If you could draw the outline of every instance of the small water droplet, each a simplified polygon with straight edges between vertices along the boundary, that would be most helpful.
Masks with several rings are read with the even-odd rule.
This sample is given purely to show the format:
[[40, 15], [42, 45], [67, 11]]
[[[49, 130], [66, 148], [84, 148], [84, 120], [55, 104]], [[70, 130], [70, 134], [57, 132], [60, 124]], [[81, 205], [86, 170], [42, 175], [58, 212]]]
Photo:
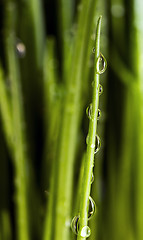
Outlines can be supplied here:
[[89, 237], [91, 233], [91, 231], [89, 227], [88, 226], [84, 226], [81, 230], [80, 235], [82, 237]]
[[73, 232], [77, 235], [78, 235], [79, 229], [79, 218], [80, 220], [79, 216], [75, 216], [72, 220], [71, 224], [71, 228]]
[[92, 50], [93, 53], [95, 53], [95, 47], [93, 47]]
[[91, 181], [91, 185], [94, 181], [94, 175], [92, 171]]
[[99, 108], [98, 111], [97, 120], [99, 120], [101, 116], [101, 112]]
[[26, 53], [26, 48], [24, 44], [25, 43], [23, 43], [19, 40], [17, 40], [16, 47], [16, 51], [18, 55], [19, 58], [24, 58]]
[[100, 53], [100, 55], [97, 60], [96, 67], [97, 74], [101, 74], [104, 73], [107, 67], [107, 62], [104, 56], [102, 56], [104, 55]]
[[103, 89], [102, 85], [99, 84], [99, 96], [103, 93]]
[[100, 149], [101, 145], [101, 141], [98, 135], [96, 135], [95, 146], [95, 153], [94, 151], [95, 155]]
[[92, 118], [92, 104], [91, 104], [87, 107], [86, 112], [86, 113], [89, 119], [91, 120]]
[[94, 201], [90, 195], [89, 197], [89, 205], [88, 216], [88, 220], [90, 220], [93, 216], [96, 211], [96, 205]]

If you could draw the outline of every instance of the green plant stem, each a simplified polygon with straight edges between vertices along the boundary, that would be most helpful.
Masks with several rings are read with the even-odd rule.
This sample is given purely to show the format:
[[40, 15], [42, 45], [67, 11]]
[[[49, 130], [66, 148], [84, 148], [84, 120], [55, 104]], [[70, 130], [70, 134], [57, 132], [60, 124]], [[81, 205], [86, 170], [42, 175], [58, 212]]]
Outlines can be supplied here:
[[24, 133], [24, 119], [22, 109], [23, 109], [22, 100], [20, 81], [19, 67], [18, 62], [16, 57], [15, 44], [15, 20], [14, 22], [15, 6], [13, 1], [7, 1], [5, 8], [5, 30], [6, 28], [5, 37], [5, 50], [7, 63], [8, 73], [11, 85], [11, 95], [12, 117], [13, 143], [13, 152], [15, 176], [15, 200], [16, 204], [15, 205], [16, 209], [17, 237], [20, 240], [29, 240], [28, 219], [27, 195], [27, 183], [26, 170], [27, 166], [26, 145]]
[[[83, 186], [81, 194], [80, 207], [80, 222], [79, 233], [77, 239], [80, 240], [86, 239], [86, 236], [85, 238], [81, 237], [81, 231], [84, 226], [87, 226], [88, 216], [88, 210], [89, 198], [91, 186], [91, 180], [94, 162], [94, 158], [95, 144], [96, 139], [97, 119], [98, 112], [99, 98], [99, 75], [96, 71], [96, 65], [95, 67], [95, 78], [94, 76], [95, 84], [93, 90], [92, 110], [92, 117], [89, 124], [89, 134], [88, 132], [89, 140], [87, 146], [87, 151], [85, 159], [84, 167], [83, 182], [82, 186]], [[100, 39], [101, 21], [102, 17], [100, 16], [98, 20], [97, 27], [96, 35], [95, 48], [95, 63], [97, 66], [97, 60], [100, 55]]]
[[142, 16], [143, 6], [143, 2], [139, 0], [135, 1], [136, 0], [132, 0], [130, 3], [129, 8], [130, 9], [129, 14], [130, 17], [129, 21], [129, 43], [130, 61], [130, 65], [132, 70], [136, 76], [137, 87], [134, 89], [134, 114], [133, 131], [133, 135], [136, 140], [137, 138], [137, 142], [135, 146], [132, 154], [136, 160], [135, 167], [136, 165], [135, 172], [135, 204], [136, 208], [135, 208], [136, 230], [136, 239], [142, 239], [143, 237], [143, 227], [142, 229], [143, 221], [143, 204], [142, 206], [143, 198], [143, 160], [142, 162], [143, 156], [143, 136], [141, 133], [143, 130], [143, 67], [142, 63], [143, 57], [143, 47], [142, 43], [143, 33]]
[[[56, 154], [58, 143], [58, 138], [61, 114], [60, 112], [61, 108], [61, 99], [59, 95], [61, 90], [61, 86], [57, 84], [57, 70], [55, 54], [54, 53], [55, 49], [55, 45], [53, 39], [48, 41], [47, 47], [45, 53], [44, 70], [45, 68], [44, 75], [44, 86], [45, 98], [44, 96], [45, 102], [46, 111], [45, 122], [45, 129], [46, 133], [45, 150], [43, 168], [44, 175], [49, 175], [43, 183], [47, 185], [50, 175], [50, 184], [48, 197], [47, 202], [46, 214], [44, 225], [44, 230], [43, 239], [47, 240], [53, 239], [54, 223], [53, 225], [55, 214], [56, 189], [57, 177], [57, 171], [58, 171]], [[48, 174], [46, 173], [48, 170]]]
[[57, 196], [56, 213], [56, 217], [54, 222], [55, 226], [55, 240], [61, 239], [64, 240], [69, 240], [70, 230], [71, 208], [72, 195], [73, 173], [74, 163], [76, 151], [76, 144], [78, 136], [78, 131], [81, 114], [82, 105], [81, 100], [81, 96], [82, 90], [84, 83], [85, 78], [84, 77], [87, 70], [88, 66], [87, 64], [89, 60], [88, 56], [88, 46], [90, 39], [91, 30], [93, 25], [94, 12], [96, 1], [92, 0], [89, 1], [83, 0], [83, 7], [79, 17], [77, 34], [75, 41], [75, 47], [73, 51], [73, 55], [72, 60], [70, 63], [66, 77], [67, 81], [66, 82], [66, 95], [64, 100], [63, 109], [62, 123], [60, 136], [59, 141], [59, 151], [57, 156], [59, 164], [59, 172], [57, 184]]
[[11, 46], [11, 42], [14, 43], [13, 42], [11, 38], [9, 38], [10, 42], [7, 49], [8, 50], [9, 72], [11, 78], [12, 88], [12, 101], [13, 123], [13, 130], [14, 152], [15, 174], [16, 199], [17, 223], [18, 240], [27, 240], [29, 239], [28, 234], [28, 224], [27, 193], [27, 189], [26, 170], [26, 166], [27, 158], [25, 152], [25, 146], [23, 132], [24, 128], [23, 124], [23, 118], [21, 114], [22, 107], [19, 84], [19, 78], [17, 70], [17, 65], [16, 60], [14, 56], [14, 52], [13, 45]]
[[5, 134], [7, 142], [9, 146], [9, 148], [12, 148], [12, 138], [13, 134], [12, 123], [12, 115], [10, 107], [10, 103], [11, 103], [10, 99], [8, 98], [6, 86], [5, 81], [4, 75], [1, 64], [0, 67], [0, 110], [2, 119], [3, 127]]

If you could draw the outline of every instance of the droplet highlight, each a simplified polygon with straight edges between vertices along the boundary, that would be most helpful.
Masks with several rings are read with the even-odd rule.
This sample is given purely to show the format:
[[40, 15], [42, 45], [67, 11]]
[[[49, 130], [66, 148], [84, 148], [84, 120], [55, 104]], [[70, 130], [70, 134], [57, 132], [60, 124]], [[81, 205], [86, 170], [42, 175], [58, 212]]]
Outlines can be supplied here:
[[94, 151], [95, 154], [100, 150], [101, 146], [101, 141], [98, 135], [96, 135], [95, 146], [95, 153]]
[[79, 218], [80, 220], [79, 216], [75, 216], [72, 220], [71, 224], [71, 228], [74, 234], [78, 235], [79, 229]]
[[91, 181], [91, 185], [94, 181], [94, 175], [92, 171]]
[[86, 113], [89, 119], [91, 120], [92, 118], [92, 104], [91, 104], [87, 107], [86, 112]]
[[103, 89], [102, 85], [99, 84], [99, 96], [103, 93]]
[[81, 230], [80, 235], [82, 237], [89, 237], [91, 235], [91, 231], [89, 227], [88, 226], [84, 226]]
[[22, 44], [22, 42], [18, 40], [16, 44], [16, 51], [19, 58], [24, 58], [26, 54], [26, 48], [24, 44], [23, 42]]
[[105, 58], [101, 52], [100, 55], [97, 60], [96, 66], [96, 70], [97, 74], [101, 74], [104, 73], [107, 67], [107, 62]]
[[101, 112], [100, 109], [98, 109], [97, 120], [99, 120], [101, 116]]
[[89, 205], [88, 216], [88, 220], [90, 220], [93, 216], [96, 211], [96, 205], [94, 201], [90, 195], [89, 197]]

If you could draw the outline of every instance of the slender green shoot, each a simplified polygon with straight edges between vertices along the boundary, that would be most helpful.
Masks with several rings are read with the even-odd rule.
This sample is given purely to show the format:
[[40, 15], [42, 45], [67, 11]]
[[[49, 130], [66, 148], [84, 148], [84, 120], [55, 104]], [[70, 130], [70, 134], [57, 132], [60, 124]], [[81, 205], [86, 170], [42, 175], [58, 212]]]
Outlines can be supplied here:
[[90, 37], [92, 29], [94, 16], [94, 11], [96, 2], [95, 0], [89, 1], [83, 0], [83, 6], [82, 10], [79, 15], [78, 24], [77, 34], [75, 40], [72, 59], [68, 68], [68, 72], [66, 76], [67, 81], [66, 82], [65, 89], [66, 95], [64, 100], [63, 109], [62, 121], [60, 134], [59, 139], [59, 149], [57, 159], [59, 163], [57, 187], [56, 217], [54, 222], [55, 230], [55, 240], [61, 239], [64, 240], [68, 240], [70, 235], [70, 229], [71, 209], [72, 193], [73, 179], [74, 165], [78, 135], [79, 125], [81, 118], [82, 101], [81, 100], [82, 93], [85, 77], [88, 67], [87, 61], [89, 61], [88, 54], [88, 46], [90, 41]]
[[91, 181], [94, 162], [94, 155], [96, 150], [95, 147], [96, 138], [97, 122], [98, 113], [99, 97], [99, 86], [100, 88], [99, 81], [99, 74], [100, 44], [100, 38], [101, 22], [102, 16], [100, 16], [98, 20], [97, 27], [96, 35], [95, 48], [95, 62], [96, 64], [95, 68], [94, 85], [93, 90], [92, 111], [89, 126], [88, 140], [87, 147], [87, 151], [84, 164], [84, 168], [83, 181], [81, 194], [80, 205], [80, 213], [79, 211], [80, 218], [80, 222], [78, 235], [77, 239], [80, 240], [86, 239], [87, 236], [86, 229], [87, 224], [88, 220], [88, 213], [89, 199], [91, 187]]

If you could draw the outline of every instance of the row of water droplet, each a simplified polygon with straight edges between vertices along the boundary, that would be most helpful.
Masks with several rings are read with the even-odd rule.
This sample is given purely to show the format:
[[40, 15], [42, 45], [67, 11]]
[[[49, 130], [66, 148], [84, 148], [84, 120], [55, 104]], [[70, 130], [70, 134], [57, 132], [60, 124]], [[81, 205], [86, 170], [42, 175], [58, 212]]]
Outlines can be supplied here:
[[[76, 216], [72, 219], [71, 226], [72, 231], [77, 235], [79, 234], [80, 218], [79, 214], [78, 216]], [[88, 216], [88, 220], [90, 220], [93, 216], [96, 211], [96, 206], [94, 201], [89, 195], [89, 205]], [[88, 226], [84, 226], [81, 230], [80, 232], [80, 236], [83, 237], [89, 237], [91, 233], [91, 231], [89, 227]], [[92, 182], [94, 181], [94, 176], [92, 175], [91, 183]]]
[[[107, 67], [107, 62], [106, 60], [102, 54], [99, 54], [101, 55], [97, 58], [96, 67], [96, 74], [100, 74], [104, 73]], [[72, 219], [71, 226], [72, 231], [77, 235], [79, 234], [80, 218], [79, 214]], [[89, 205], [88, 216], [88, 220], [90, 220], [93, 216], [96, 211], [96, 206], [94, 200], [89, 195]], [[80, 234], [80, 236], [83, 237], [89, 237], [91, 233], [89, 226], [85, 226], [81, 229]], [[96, 138], [95, 143], [92, 147], [94, 148], [94, 154], [96, 154], [100, 149], [101, 145], [101, 141], [98, 135], [96, 135]], [[86, 113], [89, 119], [92, 120], [92, 103], [87, 107], [86, 112]], [[103, 90], [102, 84], [101, 86], [99, 83], [99, 96], [102, 94]], [[101, 116], [101, 112], [100, 109], [98, 109], [97, 120], [99, 120]], [[94, 180], [94, 176], [92, 172], [91, 183], [92, 184]], [[89, 141], [89, 135], [87, 135], [86, 141], [87, 145]], [[93, 48], [93, 53], [95, 53], [95, 48]], [[94, 87], [94, 82], [93, 80], [92, 86]]]

